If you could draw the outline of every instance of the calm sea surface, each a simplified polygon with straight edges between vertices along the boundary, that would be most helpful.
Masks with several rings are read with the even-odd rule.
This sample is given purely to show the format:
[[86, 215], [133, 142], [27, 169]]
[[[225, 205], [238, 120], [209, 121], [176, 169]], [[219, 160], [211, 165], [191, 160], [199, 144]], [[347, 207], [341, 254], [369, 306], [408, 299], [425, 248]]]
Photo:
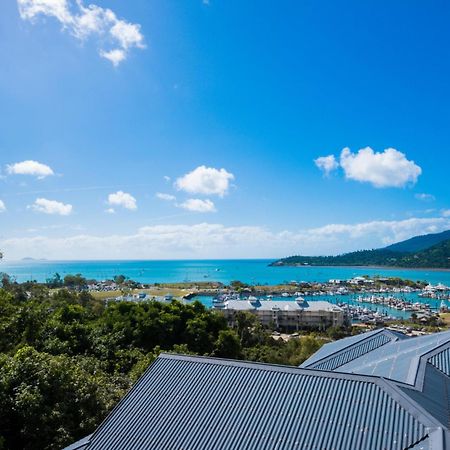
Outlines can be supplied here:
[[122, 274], [136, 281], [148, 283], [160, 282], [207, 281], [218, 281], [226, 283], [235, 280], [253, 284], [276, 284], [288, 281], [327, 281], [331, 279], [346, 279], [360, 275], [374, 275], [398, 277], [414, 280], [425, 280], [433, 284], [442, 283], [450, 286], [450, 271], [392, 269], [384, 268], [328, 267], [269, 267], [270, 260], [191, 260], [161, 261], [111, 261], [22, 261], [18, 262], [0, 261], [0, 270], [16, 277], [18, 281], [35, 280], [42, 282], [57, 272], [62, 276], [79, 273], [86, 277], [100, 280], [113, 278], [115, 275]]

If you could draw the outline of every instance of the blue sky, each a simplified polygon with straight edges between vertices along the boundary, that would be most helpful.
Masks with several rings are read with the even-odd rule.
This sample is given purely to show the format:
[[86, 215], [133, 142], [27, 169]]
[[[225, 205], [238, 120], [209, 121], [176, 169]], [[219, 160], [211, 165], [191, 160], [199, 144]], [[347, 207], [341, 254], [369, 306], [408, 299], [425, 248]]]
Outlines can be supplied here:
[[8, 260], [28, 256], [51, 259], [280, 257], [289, 254], [325, 254], [379, 246], [417, 234], [450, 229], [449, 168], [450, 70], [450, 7], [448, 2], [390, 1], [302, 1], [184, 0], [95, 1], [94, 6], [73, 0], [3, 0], [0, 8], [0, 246]]

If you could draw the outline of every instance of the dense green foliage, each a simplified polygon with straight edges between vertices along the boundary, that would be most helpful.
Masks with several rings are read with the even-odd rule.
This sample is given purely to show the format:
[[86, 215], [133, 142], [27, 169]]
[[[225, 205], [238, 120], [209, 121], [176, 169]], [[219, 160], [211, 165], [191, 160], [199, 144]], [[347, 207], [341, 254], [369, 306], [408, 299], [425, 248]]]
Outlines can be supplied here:
[[272, 265], [301, 265], [324, 266], [390, 266], [410, 268], [450, 268], [450, 239], [441, 242], [427, 249], [412, 253], [408, 252], [397, 252], [387, 249], [364, 250], [344, 254], [336, 256], [319, 256], [315, 257], [307, 256], [291, 256], [272, 263]]
[[384, 248], [387, 250], [398, 252], [412, 253], [424, 250], [442, 242], [450, 239], [450, 230], [448, 230], [443, 232], [418, 236], [416, 236], [407, 240], [392, 244]]
[[[268, 331], [262, 328], [253, 316], [245, 313], [239, 315], [237, 329], [229, 329], [223, 316], [205, 308], [201, 303], [184, 304], [177, 301], [163, 303], [154, 301], [136, 302], [112, 302], [106, 305], [83, 291], [70, 291], [64, 288], [50, 289], [33, 283], [17, 284], [3, 276], [3, 287], [0, 291], [0, 449], [58, 449], [92, 432], [95, 428], [143, 371], [161, 351], [168, 351], [298, 365], [320, 347], [322, 340], [311, 337], [304, 337], [287, 342], [273, 339]], [[82, 281], [76, 276], [65, 280], [76, 288]], [[60, 277], [54, 277], [53, 281], [60, 283]]]

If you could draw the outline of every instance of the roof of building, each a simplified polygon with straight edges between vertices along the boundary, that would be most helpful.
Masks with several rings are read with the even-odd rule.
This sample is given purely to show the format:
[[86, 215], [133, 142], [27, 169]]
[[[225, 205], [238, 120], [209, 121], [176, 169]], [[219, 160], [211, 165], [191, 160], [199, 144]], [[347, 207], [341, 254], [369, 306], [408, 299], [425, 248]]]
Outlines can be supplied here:
[[324, 370], [334, 370], [343, 365], [367, 353], [388, 343], [408, 338], [404, 335], [387, 329], [379, 329], [368, 332], [325, 344], [299, 367]]
[[[389, 371], [377, 376], [361, 373], [342, 370], [350, 361], [333, 371], [308, 368], [301, 368], [200, 357], [165, 354], [160, 355], [94, 434], [72, 449], [87, 450], [142, 450], [150, 448], [154, 450], [217, 450], [246, 449], [271, 450], [352, 448], [365, 449], [444, 449], [450, 446], [449, 423], [450, 419], [449, 404], [450, 378], [445, 371], [450, 365], [449, 360], [450, 332], [416, 338], [405, 339], [385, 329], [340, 341], [326, 349], [319, 358], [311, 358], [305, 364], [310, 366], [333, 356], [332, 347], [336, 353], [346, 352], [383, 335], [390, 341], [364, 353], [353, 351], [355, 365], [358, 360], [363, 368], [366, 355], [384, 349], [386, 359], [390, 360], [392, 355], [410, 360], [419, 357], [413, 384], [397, 380], [398, 376]], [[412, 366], [410, 361], [407, 380], [412, 381], [409, 371]], [[398, 368], [403, 373], [401, 365], [395, 364], [394, 369]], [[410, 344], [403, 348], [403, 342]]]
[[448, 376], [450, 375], [450, 331], [410, 338], [399, 333], [384, 329], [374, 331], [355, 336], [325, 345], [300, 366], [306, 368], [322, 370], [328, 370], [365, 375], [378, 376], [411, 385], [424, 381], [417, 377], [424, 371], [423, 364], [428, 362]]
[[[362, 374], [373, 375], [387, 378], [412, 385], [416, 385], [416, 380], [420, 373], [421, 363], [428, 361], [427, 355], [434, 353], [438, 349], [446, 351], [450, 345], [450, 331], [396, 341], [392, 341], [381, 347], [376, 348], [369, 352], [339, 367], [339, 371]], [[434, 364], [439, 364], [434, 357]], [[440, 351], [435, 355], [440, 355]]]
[[342, 312], [343, 310], [337, 306], [325, 301], [314, 301], [308, 302], [304, 300], [303, 301], [281, 300], [260, 300], [258, 299], [253, 301], [249, 300], [248, 301], [236, 300], [228, 300], [224, 302], [224, 309], [239, 310], [248, 310], [271, 311], [277, 310], [286, 311], [327, 311]]

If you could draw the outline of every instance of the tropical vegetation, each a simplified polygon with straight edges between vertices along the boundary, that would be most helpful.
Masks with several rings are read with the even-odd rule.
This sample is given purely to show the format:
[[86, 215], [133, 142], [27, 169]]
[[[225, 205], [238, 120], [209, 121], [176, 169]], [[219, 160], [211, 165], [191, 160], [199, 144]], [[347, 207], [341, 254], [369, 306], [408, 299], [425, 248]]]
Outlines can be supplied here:
[[[63, 280], [55, 276], [51, 282], [52, 288], [33, 282], [18, 284], [5, 275], [1, 277], [0, 298], [0, 450], [59, 449], [91, 433], [160, 352], [173, 352], [297, 365], [307, 358], [319, 348], [324, 340], [311, 335], [286, 341], [274, 339], [250, 314], [238, 314], [236, 329], [229, 328], [223, 316], [206, 308], [199, 301], [186, 304], [174, 300], [168, 303], [154, 301], [106, 303], [77, 288], [83, 281], [77, 275]], [[340, 330], [329, 330], [334, 338]]]

